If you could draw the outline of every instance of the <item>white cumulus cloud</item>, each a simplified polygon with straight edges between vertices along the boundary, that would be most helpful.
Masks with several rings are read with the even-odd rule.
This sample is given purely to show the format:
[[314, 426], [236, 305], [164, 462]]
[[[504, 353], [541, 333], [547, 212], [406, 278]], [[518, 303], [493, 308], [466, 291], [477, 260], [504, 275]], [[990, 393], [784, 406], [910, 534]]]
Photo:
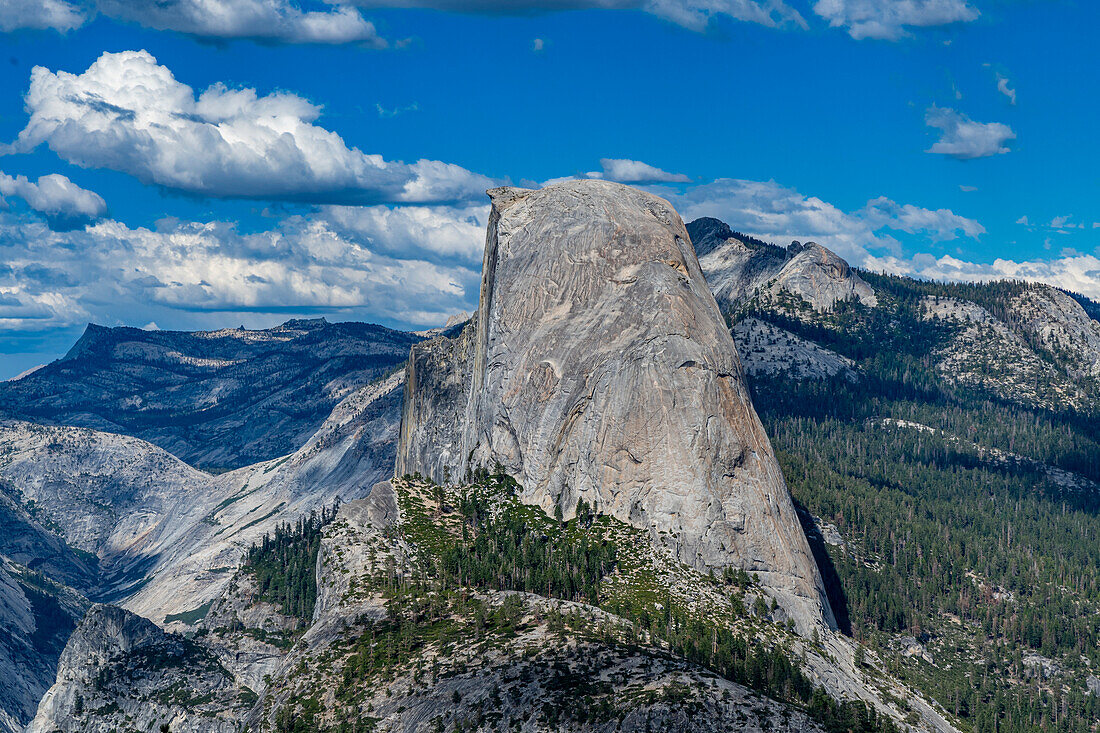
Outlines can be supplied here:
[[83, 25], [87, 18], [86, 10], [79, 5], [61, 0], [3, 0], [0, 4], [0, 31], [7, 32], [22, 29], [50, 29], [62, 32], [68, 32]]
[[629, 159], [618, 159], [602, 158], [600, 162], [602, 170], [586, 173], [588, 178], [599, 178], [626, 183], [687, 183], [692, 180], [685, 174], [672, 173], [643, 162]]
[[202, 196], [294, 200], [321, 203], [440, 202], [477, 198], [495, 182], [456, 165], [427, 159], [408, 164], [348, 147], [340, 135], [314, 124], [321, 108], [294, 94], [282, 92], [262, 95], [253, 89], [231, 89], [216, 83], [197, 95], [145, 50], [104, 54], [80, 75], [35, 66], [25, 102], [31, 117], [13, 147], [25, 152], [45, 143], [62, 158], [77, 165], [123, 171], [146, 183]]
[[896, 40], [908, 34], [907, 28], [939, 26], [962, 22], [970, 22], [979, 18], [979, 12], [964, 0], [818, 0], [812, 8], [816, 14], [829, 22], [830, 26], [845, 28], [853, 39], [870, 39]]
[[188, 322], [189, 314], [220, 313], [222, 323], [239, 314], [323, 312], [357, 320], [392, 320], [415, 325], [439, 325], [452, 313], [474, 307], [480, 278], [476, 268], [435, 263], [411, 254], [391, 255], [377, 251], [367, 241], [338, 231], [331, 223], [317, 218], [293, 216], [269, 230], [242, 234], [232, 223], [163, 221], [153, 228], [132, 228], [111, 218], [77, 231], [56, 232], [32, 214], [0, 211], [0, 331], [38, 331], [94, 321], [104, 323]]
[[98, 194], [78, 186], [65, 176], [58, 174], [50, 174], [39, 177], [36, 183], [21, 175], [13, 177], [0, 172], [0, 196], [22, 198], [29, 208], [42, 214], [57, 228], [78, 226], [101, 217], [106, 213], [106, 203]]
[[341, 4], [327, 10], [305, 11], [289, 0], [96, 0], [97, 9], [105, 15], [159, 30], [169, 30], [199, 37], [221, 39], [248, 38], [270, 42], [335, 44], [357, 42], [376, 47], [386, 47], [386, 42], [377, 32], [373, 24], [363, 18], [357, 10]]
[[912, 234], [924, 233], [933, 241], [955, 240], [959, 234], [976, 240], [987, 231], [979, 222], [956, 214], [950, 210], [944, 208], [933, 210], [908, 204], [901, 205], [885, 197], [879, 197], [870, 201], [859, 214], [860, 218], [875, 230], [885, 227]]
[[870, 258], [869, 249], [897, 249], [899, 242], [889, 234], [889, 230], [921, 235], [933, 241], [956, 239], [960, 235], [976, 239], [986, 231], [978, 221], [960, 216], [947, 209], [932, 210], [908, 204], [899, 204], [885, 197], [874, 198], [861, 209], [849, 212], [817, 197], [803, 195], [796, 190], [771, 181], [764, 182], [738, 179], [719, 179], [670, 198], [687, 221], [703, 216], [711, 216], [721, 219], [738, 231], [781, 244], [794, 240], [815, 240], [858, 265]]
[[925, 124], [941, 131], [941, 138], [925, 152], [947, 155], [962, 160], [981, 158], [1011, 152], [1005, 143], [1017, 137], [1008, 125], [994, 122], [986, 123], [975, 122], [964, 114], [951, 109], [932, 106], [926, 111]]
[[290, 0], [78, 0], [4, 0], [0, 5], [0, 29], [5, 32], [23, 28], [52, 29], [65, 32], [78, 28], [97, 14], [159, 30], [174, 31], [206, 39], [231, 39], [246, 38], [268, 43], [311, 43], [326, 44], [357, 43], [376, 48], [385, 48], [388, 42], [379, 35], [374, 25], [363, 17], [358, 10], [341, 3], [329, 3], [336, 6], [322, 10], [306, 11]]
[[397, 256], [414, 253], [431, 258], [451, 259], [474, 264], [480, 263], [484, 250], [489, 211], [487, 203], [464, 206], [404, 206], [398, 207], [376, 206], [361, 207], [333, 206], [323, 207], [320, 216], [334, 231], [366, 243], [373, 250]]
[[865, 264], [869, 269], [936, 280], [983, 282], [994, 280], [1012, 279], [1043, 283], [1070, 290], [1094, 299], [1100, 299], [1100, 259], [1092, 255], [1075, 254], [1049, 260], [1018, 261], [998, 258], [991, 263], [975, 263], [948, 256], [936, 258], [928, 254], [921, 254], [909, 259], [894, 257], [870, 258]]

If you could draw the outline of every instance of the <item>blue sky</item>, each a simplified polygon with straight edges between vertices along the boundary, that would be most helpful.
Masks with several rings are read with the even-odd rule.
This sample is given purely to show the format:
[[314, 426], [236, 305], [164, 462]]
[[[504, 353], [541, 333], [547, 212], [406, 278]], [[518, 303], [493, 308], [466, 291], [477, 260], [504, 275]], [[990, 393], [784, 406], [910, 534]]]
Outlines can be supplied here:
[[362, 0], [358, 7], [284, 0], [12, 0], [0, 9], [0, 197], [0, 379], [64, 354], [87, 322], [166, 328], [266, 327], [298, 315], [373, 321], [397, 327], [427, 327], [476, 304], [488, 185], [537, 186], [561, 177], [597, 175], [649, 188], [668, 197], [688, 220], [706, 214], [778, 243], [814, 238], [860, 266], [927, 277], [963, 279], [1014, 277], [1043, 280], [1100, 298], [1100, 144], [1095, 137], [1100, 69], [1092, 44], [1100, 25], [1098, 4], [1057, 0]]

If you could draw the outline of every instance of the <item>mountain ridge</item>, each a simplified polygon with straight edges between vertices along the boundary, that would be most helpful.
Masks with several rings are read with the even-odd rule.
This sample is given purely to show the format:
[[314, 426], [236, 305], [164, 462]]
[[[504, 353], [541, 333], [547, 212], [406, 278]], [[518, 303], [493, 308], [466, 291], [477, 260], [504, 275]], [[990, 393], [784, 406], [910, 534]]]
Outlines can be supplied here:
[[0, 414], [33, 422], [93, 428], [143, 438], [197, 467], [216, 471], [229, 470], [290, 453], [308, 439], [343, 395], [395, 369], [407, 356], [409, 347], [422, 337], [369, 324], [331, 323], [322, 319], [293, 319], [268, 330], [229, 329], [196, 332], [152, 331], [128, 327], [109, 328], [91, 324], [65, 356], [15, 381], [0, 383]]

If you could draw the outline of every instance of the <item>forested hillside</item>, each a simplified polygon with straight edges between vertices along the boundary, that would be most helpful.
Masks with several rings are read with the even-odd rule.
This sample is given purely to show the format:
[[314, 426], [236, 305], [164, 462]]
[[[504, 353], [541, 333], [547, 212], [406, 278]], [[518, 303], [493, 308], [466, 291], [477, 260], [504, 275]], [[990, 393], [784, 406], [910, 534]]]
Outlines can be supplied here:
[[[962, 728], [977, 731], [1093, 731], [1100, 720], [1100, 482], [1100, 424], [1093, 411], [1096, 379], [1080, 375], [1073, 381], [1087, 397], [1078, 409], [1058, 405], [1050, 383], [1035, 380], [1032, 404], [1020, 394], [999, 394], [997, 387], [955, 379], [940, 367], [968, 323], [928, 317], [927, 298], [973, 303], [1010, 328], [1021, 320], [1014, 306], [1033, 287], [1020, 283], [947, 285], [860, 273], [879, 296], [875, 309], [848, 300], [829, 312], [814, 311], [792, 297], [784, 309], [749, 304], [731, 318], [757, 317], [855, 360], [859, 379], [804, 380], [759, 376], [751, 382], [755, 404], [778, 452], [793, 496], [821, 528], [816, 540], [826, 568], [835, 571], [827, 580], [840, 621], [881, 656], [892, 673], [938, 699]], [[985, 354], [987, 373], [1005, 372], [1002, 383], [1012, 381], [1020, 365], [995, 348]], [[1062, 357], [1037, 339], [1024, 339], [1051, 369], [1064, 369]]]

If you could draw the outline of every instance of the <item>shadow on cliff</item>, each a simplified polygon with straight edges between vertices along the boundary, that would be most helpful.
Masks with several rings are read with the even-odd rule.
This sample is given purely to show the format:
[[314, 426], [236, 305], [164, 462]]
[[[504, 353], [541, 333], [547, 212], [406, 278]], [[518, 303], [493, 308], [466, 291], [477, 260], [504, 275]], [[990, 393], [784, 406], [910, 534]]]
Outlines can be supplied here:
[[828, 552], [828, 548], [811, 515], [803, 505], [792, 497], [796, 512], [811, 549], [815, 561], [822, 576], [828, 600], [834, 614], [839, 630], [848, 637], [852, 634], [847, 597], [836, 569]]

